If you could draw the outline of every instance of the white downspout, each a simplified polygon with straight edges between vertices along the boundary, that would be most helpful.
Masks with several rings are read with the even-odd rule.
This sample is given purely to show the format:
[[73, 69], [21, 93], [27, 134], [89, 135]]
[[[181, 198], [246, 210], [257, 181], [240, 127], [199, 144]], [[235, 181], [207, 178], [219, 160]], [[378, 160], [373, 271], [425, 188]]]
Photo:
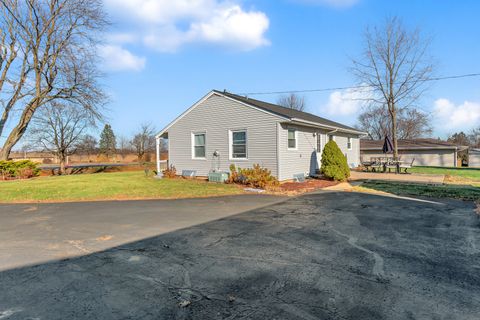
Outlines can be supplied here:
[[328, 135], [332, 134], [339, 131], [337, 130], [339, 129], [334, 129], [336, 130], [333, 130], [329, 132], [326, 133], [327, 139], [328, 137]]
[[157, 137], [156, 140], [156, 155], [157, 173], [157, 177], [161, 178], [163, 175], [162, 171], [161, 170], [161, 166], [160, 149], [160, 137]]

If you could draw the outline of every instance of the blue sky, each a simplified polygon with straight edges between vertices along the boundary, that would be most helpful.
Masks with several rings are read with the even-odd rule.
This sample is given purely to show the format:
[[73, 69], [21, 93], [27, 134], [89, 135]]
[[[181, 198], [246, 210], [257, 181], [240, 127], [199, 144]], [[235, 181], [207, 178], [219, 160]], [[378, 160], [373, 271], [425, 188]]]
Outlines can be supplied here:
[[[478, 17], [480, 1], [470, 0], [405, 0], [399, 1], [360, 0], [177, 0], [106, 0], [106, 7], [113, 23], [101, 52], [105, 59], [103, 68], [107, 72], [104, 82], [111, 97], [108, 119], [117, 134], [128, 136], [142, 123], [149, 122], [159, 130], [213, 88], [238, 93], [341, 87], [355, 85], [355, 79], [349, 74], [350, 58], [360, 55], [362, 48], [362, 34], [366, 26], [381, 24], [387, 16], [398, 15], [408, 27], [419, 27], [425, 35], [433, 38], [431, 54], [436, 60], [438, 76], [480, 72], [480, 21]], [[450, 133], [480, 126], [480, 77], [432, 83], [431, 88], [421, 100], [422, 109], [431, 114], [434, 122], [434, 136], [446, 137]], [[351, 125], [355, 124], [356, 116], [362, 107], [352, 98], [356, 93], [348, 91], [310, 93], [305, 95], [309, 112]], [[252, 97], [275, 102], [279, 96], [268, 95]]]

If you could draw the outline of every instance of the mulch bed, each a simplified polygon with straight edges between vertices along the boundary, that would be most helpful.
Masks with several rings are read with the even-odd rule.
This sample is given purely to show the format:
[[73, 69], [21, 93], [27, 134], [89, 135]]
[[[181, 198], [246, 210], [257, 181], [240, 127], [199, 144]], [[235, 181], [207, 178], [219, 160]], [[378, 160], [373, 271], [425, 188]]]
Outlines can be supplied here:
[[304, 182], [287, 182], [280, 185], [280, 189], [283, 191], [290, 192], [306, 192], [313, 191], [317, 189], [333, 186], [338, 184], [339, 182], [327, 180], [317, 179], [309, 179]]

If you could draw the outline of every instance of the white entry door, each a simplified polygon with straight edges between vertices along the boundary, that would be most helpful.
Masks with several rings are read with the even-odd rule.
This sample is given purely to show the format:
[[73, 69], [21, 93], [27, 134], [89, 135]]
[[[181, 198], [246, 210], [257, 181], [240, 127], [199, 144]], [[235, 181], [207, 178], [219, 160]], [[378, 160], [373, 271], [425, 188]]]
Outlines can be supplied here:
[[317, 132], [316, 137], [316, 144], [317, 160], [318, 168], [322, 167], [321, 166], [321, 158], [323, 150], [324, 141], [323, 140], [323, 135], [319, 132]]

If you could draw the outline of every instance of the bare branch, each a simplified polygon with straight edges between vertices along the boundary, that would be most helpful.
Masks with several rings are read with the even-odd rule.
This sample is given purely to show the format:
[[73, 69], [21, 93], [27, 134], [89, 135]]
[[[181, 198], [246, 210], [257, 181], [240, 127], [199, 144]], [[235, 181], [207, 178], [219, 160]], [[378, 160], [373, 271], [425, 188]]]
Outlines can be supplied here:
[[277, 104], [284, 107], [297, 110], [300, 111], [305, 111], [306, 107], [305, 98], [296, 94], [293, 93], [289, 95], [282, 96], [278, 99]]
[[[100, 34], [107, 24], [101, 0], [0, 0], [0, 79], [0, 104], [3, 108], [0, 120], [0, 134], [4, 134], [6, 120], [14, 121], [13, 126], [0, 152], [0, 159], [6, 159], [12, 148], [24, 134], [37, 110], [45, 106], [50, 107], [57, 101], [86, 110], [97, 118], [101, 118], [101, 112], [107, 98], [97, 83], [101, 75], [98, 71], [97, 64], [98, 58], [96, 50]], [[12, 113], [17, 108], [19, 112]], [[8, 50], [6, 44], [10, 44]]]
[[[429, 78], [432, 74], [434, 67], [428, 54], [430, 42], [423, 40], [418, 29], [411, 32], [407, 31], [400, 20], [396, 16], [386, 20], [385, 24], [380, 28], [367, 29], [365, 33], [365, 48], [362, 59], [352, 61], [351, 71], [360, 83], [369, 85], [373, 91], [371, 101], [372, 107], [359, 117], [360, 125], [377, 138], [382, 137], [391, 133], [394, 146], [394, 156], [398, 157], [397, 138], [414, 137], [431, 132], [427, 117], [413, 109], [416, 102], [422, 95], [426, 89], [425, 79]], [[377, 112], [371, 115], [367, 112]], [[415, 128], [416, 124], [420, 128]]]

